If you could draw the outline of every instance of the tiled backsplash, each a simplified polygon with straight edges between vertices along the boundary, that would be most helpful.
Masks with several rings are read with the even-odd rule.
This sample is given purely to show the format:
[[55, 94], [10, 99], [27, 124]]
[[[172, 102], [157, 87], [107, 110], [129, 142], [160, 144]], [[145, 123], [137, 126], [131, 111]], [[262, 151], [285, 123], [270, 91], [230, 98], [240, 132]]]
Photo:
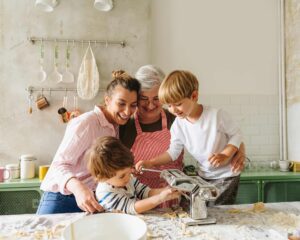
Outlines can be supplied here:
[[[199, 103], [200, 103], [214, 107], [221, 108], [227, 111], [239, 125], [244, 135], [244, 142], [246, 146], [246, 152], [251, 161], [270, 161], [279, 160], [280, 155], [279, 151], [280, 147], [279, 140], [279, 118], [278, 95], [200, 95]], [[185, 160], [187, 164], [193, 163], [194, 162], [186, 151]]]

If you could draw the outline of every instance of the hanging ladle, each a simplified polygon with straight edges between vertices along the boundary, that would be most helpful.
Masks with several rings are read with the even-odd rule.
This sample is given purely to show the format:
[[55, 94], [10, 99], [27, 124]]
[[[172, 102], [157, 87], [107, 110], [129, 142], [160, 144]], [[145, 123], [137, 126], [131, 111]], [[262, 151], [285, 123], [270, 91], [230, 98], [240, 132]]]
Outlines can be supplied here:
[[49, 77], [52, 82], [60, 83], [62, 80], [62, 75], [58, 70], [58, 55], [59, 53], [57, 41], [55, 41], [54, 52], [54, 69], [52, 73], [51, 73]]
[[74, 77], [73, 72], [72, 74], [69, 70], [70, 66], [70, 48], [68, 40], [67, 39], [67, 43], [65, 55], [66, 59], [65, 58], [66, 62], [66, 65], [64, 73], [62, 75], [62, 81], [60, 82], [65, 83], [73, 83], [74, 81]]
[[40, 58], [39, 62], [40, 66], [40, 69], [38, 73], [38, 80], [42, 82], [46, 80], [47, 76], [47, 75], [45, 71], [43, 66], [44, 64], [44, 45], [43, 40], [41, 40], [40, 53]]

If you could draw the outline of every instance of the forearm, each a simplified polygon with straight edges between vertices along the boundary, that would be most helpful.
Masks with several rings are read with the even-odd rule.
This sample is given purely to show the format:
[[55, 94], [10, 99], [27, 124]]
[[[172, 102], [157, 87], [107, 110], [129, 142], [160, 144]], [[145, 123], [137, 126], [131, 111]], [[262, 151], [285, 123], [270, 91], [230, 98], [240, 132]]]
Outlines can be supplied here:
[[165, 189], [163, 188], [153, 188], [155, 189], [151, 189], [148, 194], [148, 197], [151, 197], [159, 194]]
[[154, 195], [150, 197], [142, 200], [136, 201], [136, 202], [134, 206], [136, 212], [138, 213], [142, 213], [146, 211], [150, 210], [154, 208], [158, 205], [163, 202], [163, 201], [159, 195]]
[[164, 152], [164, 153], [155, 158], [152, 159], [146, 162], [147, 165], [146, 166], [150, 168], [153, 167], [164, 165], [171, 162], [172, 160], [171, 156], [166, 152]]
[[84, 186], [83, 183], [76, 178], [74, 177], [73, 177], [69, 179], [66, 184], [65, 187], [67, 190], [74, 194], [76, 191], [80, 191], [80, 188], [81, 190]]
[[231, 144], [228, 144], [221, 153], [222, 154], [226, 155], [227, 156], [229, 157], [227, 158], [231, 158], [238, 150], [239, 149], [235, 146]]

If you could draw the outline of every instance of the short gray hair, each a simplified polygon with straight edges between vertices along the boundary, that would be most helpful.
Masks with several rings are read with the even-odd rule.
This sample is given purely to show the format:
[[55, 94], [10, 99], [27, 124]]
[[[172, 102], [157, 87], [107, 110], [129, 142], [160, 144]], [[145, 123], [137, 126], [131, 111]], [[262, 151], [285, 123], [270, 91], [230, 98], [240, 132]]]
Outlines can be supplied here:
[[164, 72], [159, 68], [153, 65], [144, 65], [138, 69], [135, 75], [135, 78], [140, 82], [141, 86], [141, 90], [149, 90], [153, 88], [155, 86], [159, 86], [163, 80], [165, 76]]

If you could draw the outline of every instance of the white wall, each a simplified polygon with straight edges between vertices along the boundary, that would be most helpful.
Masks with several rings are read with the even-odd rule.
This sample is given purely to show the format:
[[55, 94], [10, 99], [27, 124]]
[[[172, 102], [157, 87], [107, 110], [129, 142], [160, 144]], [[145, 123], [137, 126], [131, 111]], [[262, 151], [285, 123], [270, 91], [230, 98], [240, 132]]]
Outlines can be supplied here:
[[[40, 164], [50, 163], [63, 136], [66, 125], [59, 121], [58, 108], [62, 106], [64, 93], [52, 92], [51, 97], [47, 91], [43, 92], [50, 102], [50, 107], [41, 111], [35, 108], [31, 116], [27, 112], [27, 93], [24, 89], [30, 85], [47, 88], [64, 86], [49, 82], [40, 83], [37, 79], [37, 73], [39, 69], [39, 46], [30, 44], [26, 39], [31, 36], [57, 38], [125, 40], [129, 45], [124, 48], [113, 46], [93, 46], [94, 53], [97, 61], [101, 79], [101, 87], [107, 86], [112, 70], [121, 68], [133, 73], [140, 66], [141, 62], [149, 62], [149, 38], [150, 6], [148, 0], [114, 0], [114, 10], [108, 13], [97, 11], [93, 6], [93, 0], [62, 0], [52, 13], [41, 12], [34, 7], [34, 0], [0, 0], [0, 101], [1, 105], [0, 118], [0, 166], [10, 163], [16, 163], [20, 154], [31, 153], [37, 156]], [[71, 69], [77, 78], [80, 63], [87, 45], [82, 48], [80, 43], [71, 52]], [[53, 70], [53, 44], [45, 44], [45, 66], [48, 74]], [[82, 111], [90, 111], [95, 104], [101, 102], [103, 93], [99, 93], [97, 97], [91, 101], [79, 101], [79, 106]], [[64, 57], [65, 44], [60, 44], [59, 67], [62, 71], [65, 62]], [[68, 108], [73, 108], [73, 93], [68, 93], [69, 99]], [[74, 88], [76, 84], [66, 85]]]
[[200, 84], [200, 102], [218, 107], [222, 107], [231, 113], [240, 124], [245, 136], [248, 155], [257, 160], [271, 160], [279, 158], [279, 128], [278, 105], [278, 86], [279, 76], [278, 72], [279, 28], [279, 0], [228, 0], [224, 1], [218, 0], [163, 0], [152, 0], [151, 9], [152, 38], [151, 58], [152, 62], [168, 72], [175, 69], [183, 69], [190, 70], [198, 77]]

